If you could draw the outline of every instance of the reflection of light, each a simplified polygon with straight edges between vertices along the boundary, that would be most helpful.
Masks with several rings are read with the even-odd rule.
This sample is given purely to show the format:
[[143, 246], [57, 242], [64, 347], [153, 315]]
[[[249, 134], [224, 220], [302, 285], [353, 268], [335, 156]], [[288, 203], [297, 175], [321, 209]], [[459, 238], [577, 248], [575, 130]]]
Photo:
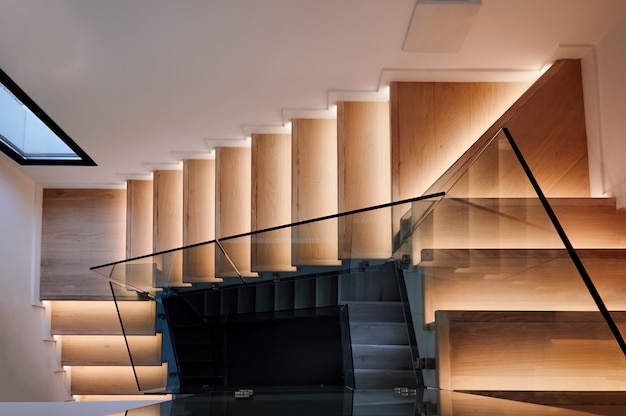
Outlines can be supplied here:
[[540, 75], [543, 75], [552, 65], [552, 63], [551, 63], [544, 65], [540, 70]]
[[285, 128], [290, 129], [292, 129], [292, 123], [293, 122], [289, 121], [284, 124]]
[[334, 104], [329, 107], [329, 111], [336, 116], [338, 107], [336, 106], [338, 105]]
[[390, 96], [390, 87], [391, 86], [387, 85], [380, 88], [379, 93], [385, 100], [389, 100]]

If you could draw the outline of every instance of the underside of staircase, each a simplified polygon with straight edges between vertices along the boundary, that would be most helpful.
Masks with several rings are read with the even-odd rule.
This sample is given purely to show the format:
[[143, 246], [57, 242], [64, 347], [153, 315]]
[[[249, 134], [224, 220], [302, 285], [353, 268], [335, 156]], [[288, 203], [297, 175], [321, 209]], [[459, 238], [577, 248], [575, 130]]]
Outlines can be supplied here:
[[[152, 180], [129, 180], [125, 190], [44, 190], [41, 297], [52, 302], [52, 334], [59, 335], [63, 365], [69, 367], [72, 395], [133, 395], [167, 386], [173, 378], [198, 391], [209, 386], [228, 386], [223, 339], [207, 325], [219, 328], [224, 317], [284, 313], [347, 306], [355, 390], [429, 387], [437, 390], [439, 414], [463, 414], [468, 403], [486, 411], [525, 401], [523, 414], [536, 414], [559, 401], [582, 411], [621, 412], [626, 404], [626, 360], [552, 222], [501, 130], [507, 127], [619, 329], [626, 323], [624, 268], [626, 261], [626, 214], [616, 208], [614, 199], [590, 198], [582, 88], [579, 61], [558, 61], [532, 86], [504, 83], [392, 83], [390, 102], [338, 102], [337, 119], [293, 119], [292, 134], [253, 133], [251, 147], [217, 148], [215, 160], [183, 160], [183, 169], [155, 171]], [[95, 270], [121, 286], [87, 271], [91, 266], [168, 250], [174, 251], [142, 261], [114, 264]], [[437, 194], [435, 198], [338, 217], [332, 215], [426, 195]], [[361, 394], [354, 404], [366, 414], [376, 408]], [[170, 334], [179, 360], [172, 363]]]

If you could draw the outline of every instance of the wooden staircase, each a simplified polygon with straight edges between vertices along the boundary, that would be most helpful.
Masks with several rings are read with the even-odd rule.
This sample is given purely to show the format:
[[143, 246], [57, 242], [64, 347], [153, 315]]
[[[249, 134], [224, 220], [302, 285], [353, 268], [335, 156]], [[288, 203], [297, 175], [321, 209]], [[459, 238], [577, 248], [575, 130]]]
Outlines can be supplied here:
[[[420, 204], [381, 210], [222, 241], [227, 257], [213, 244], [162, 257], [155, 265], [167, 273], [134, 275], [124, 282], [135, 287], [177, 287], [218, 284], [226, 278], [284, 276], [306, 267], [333, 268], [348, 260], [380, 261], [406, 254], [405, 277], [413, 300], [411, 305], [421, 353], [436, 359], [437, 370], [424, 370], [427, 384], [451, 390], [623, 390], [624, 377], [614, 341], [609, 337], [543, 209], [520, 173], [511, 153], [487, 144], [501, 127], [509, 127], [527, 161], [576, 248], [611, 310], [624, 312], [622, 272], [626, 239], [626, 220], [611, 199], [590, 198], [580, 67], [577, 61], [559, 61], [522, 95], [526, 85], [499, 83], [392, 83], [390, 103], [339, 102], [337, 120], [293, 119], [292, 135], [260, 133], [252, 135], [251, 147], [217, 148], [215, 160], [184, 160], [182, 170], [155, 170], [152, 180], [128, 180], [126, 191], [47, 190], [44, 194], [42, 298], [53, 300], [53, 333], [63, 335], [63, 362], [71, 367], [73, 394], [137, 394], [133, 373], [126, 359], [117, 314], [105, 282], [86, 283], [84, 267], [77, 272], [76, 255], [89, 245], [88, 266], [231, 236], [440, 191], [450, 191], [395, 254], [392, 236], [402, 231], [406, 211], [419, 212]], [[310, 307], [337, 301], [349, 304], [358, 388], [378, 388], [385, 372], [403, 376], [413, 372], [407, 345], [397, 330], [401, 327], [397, 299], [359, 297], [355, 294], [369, 283], [361, 276], [330, 283], [298, 281], [270, 289], [221, 293], [218, 301], [202, 303], [207, 310], [236, 313]], [[147, 385], [164, 385], [169, 366], [160, 359], [161, 336], [155, 332], [155, 303], [138, 301], [132, 292], [120, 292], [121, 305], [147, 310], [121, 312], [131, 342], [142, 342], [136, 364]], [[602, 372], [609, 363], [615, 364], [607, 381], [592, 377], [589, 372]], [[64, 231], [66, 227], [79, 227], [83, 240]], [[598, 360], [593, 351], [602, 351], [611, 360]], [[558, 359], [567, 352], [573, 360]], [[506, 366], [514, 355], [516, 366]], [[351, 293], [341, 285], [354, 286]], [[76, 200], [89, 201], [77, 207]]]

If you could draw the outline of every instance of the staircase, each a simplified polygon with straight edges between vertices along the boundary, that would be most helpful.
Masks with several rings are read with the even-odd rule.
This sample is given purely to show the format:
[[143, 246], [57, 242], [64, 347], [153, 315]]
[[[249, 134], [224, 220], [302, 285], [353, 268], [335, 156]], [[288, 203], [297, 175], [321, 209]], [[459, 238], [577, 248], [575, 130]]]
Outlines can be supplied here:
[[[626, 237], [624, 214], [616, 209], [614, 200], [590, 198], [580, 67], [576, 61], [559, 61], [520, 97], [522, 87], [515, 84], [393, 83], [389, 103], [339, 102], [337, 120], [293, 119], [292, 134], [259, 133], [252, 136], [251, 147], [217, 148], [215, 160], [184, 160], [183, 171], [155, 171], [153, 181], [129, 180], [125, 194], [123, 245], [129, 258], [220, 238], [220, 244], [207, 244], [102, 269], [100, 273], [131, 287], [180, 291], [204, 289], [182, 301], [170, 318], [171, 331], [187, 354], [178, 364], [183, 384], [199, 387], [221, 383], [225, 374], [217, 357], [224, 354], [220, 337], [196, 337], [198, 329], [219, 316], [267, 313], [348, 304], [356, 390], [415, 386], [414, 357], [395, 275], [397, 263], [403, 267], [420, 358], [432, 358], [437, 368], [422, 370], [426, 386], [473, 392], [499, 390], [513, 397], [520, 391], [624, 391], [623, 360], [542, 207], [503, 136], [491, 141], [502, 126], [510, 128], [528, 164], [581, 257], [619, 325], [624, 308], [622, 275]], [[80, 295], [51, 291], [54, 333], [72, 337], [63, 348], [64, 362], [72, 366], [72, 391], [76, 394], [137, 393], [131, 369], [123, 357], [124, 347], [114, 306], [104, 299], [76, 300]], [[125, 324], [129, 335], [152, 340], [136, 365], [148, 385], [165, 384], [170, 363], [161, 363], [161, 338], [155, 329], [155, 303], [131, 300], [133, 292], [121, 293], [121, 304], [149, 306], [149, 311], [120, 313], [127, 318], [145, 316], [145, 323]], [[442, 191], [446, 197], [309, 223], [312, 219]], [[104, 346], [116, 353], [93, 359], [81, 350]], [[270, 283], [223, 289], [242, 279]], [[300, 225], [250, 235], [246, 233], [302, 221]], [[440, 402], [442, 414], [456, 406], [454, 398]], [[107, 316], [107, 323], [97, 323], [85, 311], [93, 311], [95, 316]], [[213, 351], [213, 356], [196, 361], [198, 351]], [[110, 371], [117, 384], [105, 381], [104, 371]], [[297, 274], [326, 277], [296, 279]]]

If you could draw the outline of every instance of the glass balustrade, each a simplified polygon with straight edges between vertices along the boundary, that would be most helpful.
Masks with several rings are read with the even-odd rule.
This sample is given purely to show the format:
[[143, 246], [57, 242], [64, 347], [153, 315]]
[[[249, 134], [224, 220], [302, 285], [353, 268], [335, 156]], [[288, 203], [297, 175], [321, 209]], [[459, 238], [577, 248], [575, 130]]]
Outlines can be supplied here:
[[[625, 258], [619, 250], [580, 246], [591, 227], [579, 227], [582, 220], [574, 214], [579, 200], [545, 195], [506, 129], [487, 142], [474, 147], [437, 182], [424, 196], [221, 239], [92, 268], [115, 286], [140, 293], [146, 301], [157, 301], [159, 317], [164, 317], [163, 300], [202, 289], [205, 299], [220, 297], [220, 302], [202, 302], [195, 312], [201, 319], [233, 313], [270, 313], [335, 305], [295, 300], [296, 285], [307, 286], [324, 276], [357, 276], [392, 262], [397, 266], [412, 361], [419, 388], [397, 391], [398, 398], [412, 396], [413, 411], [433, 408], [451, 409], [449, 414], [461, 414], [467, 406], [485, 409], [497, 403], [514, 408], [523, 391], [608, 391], [626, 387], [626, 368], [621, 333], [624, 321], [619, 270]], [[175, 391], [179, 384], [177, 362], [170, 362], [161, 389]], [[150, 391], [155, 387], [151, 377], [136, 372], [140, 391]], [[457, 393], [453, 391], [500, 391], [498, 398]], [[247, 287], [254, 287], [254, 293], [267, 293], [245, 306]], [[530, 414], [547, 403], [522, 403]], [[128, 341], [130, 356], [139, 357], [141, 348]], [[341, 324], [343, 340], [350, 334], [344, 316]], [[122, 325], [130, 325], [133, 317], [120, 312]], [[352, 414], [344, 408], [328, 414]], [[335, 300], [342, 298], [339, 293], [330, 293]], [[351, 359], [344, 355], [344, 369]], [[235, 400], [226, 394], [222, 401]], [[393, 221], [399, 211], [406, 213]], [[258, 289], [264, 285], [273, 289]]]

